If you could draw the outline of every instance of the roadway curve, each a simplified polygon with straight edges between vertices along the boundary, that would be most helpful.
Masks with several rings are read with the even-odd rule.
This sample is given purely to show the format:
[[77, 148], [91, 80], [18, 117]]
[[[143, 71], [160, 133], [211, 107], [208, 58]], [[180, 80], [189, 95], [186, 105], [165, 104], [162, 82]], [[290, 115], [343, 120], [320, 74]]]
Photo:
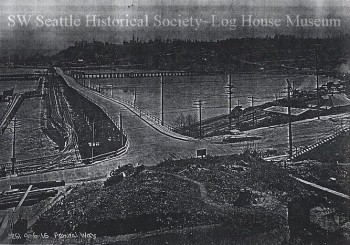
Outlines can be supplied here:
[[[128, 151], [124, 154], [116, 158], [110, 159], [91, 165], [79, 168], [61, 170], [12, 178], [0, 179], [0, 191], [8, 188], [9, 183], [20, 183], [32, 181], [57, 180], [64, 180], [68, 183], [72, 183], [78, 180], [83, 180], [103, 178], [113, 169], [120, 165], [131, 163], [136, 163], [148, 165], [154, 165], [165, 159], [172, 158], [178, 159], [181, 158], [194, 157], [196, 153], [196, 149], [206, 148], [209, 155], [223, 155], [236, 153], [240, 153], [247, 146], [247, 142], [231, 144], [213, 144], [205, 141], [194, 140], [186, 141], [174, 138], [151, 126], [121, 103], [83, 87], [79, 84], [71, 77], [64, 74], [58, 68], [58, 71], [63, 77], [69, 86], [76, 90], [84, 96], [92, 100], [105, 111], [114, 122], [118, 122], [120, 112], [123, 116], [123, 127], [126, 131], [130, 145]], [[320, 120], [314, 119], [310, 119], [293, 123], [293, 133], [294, 143], [298, 146], [308, 144], [320, 135], [327, 136], [327, 134], [332, 134], [333, 125], [329, 119], [332, 115], [328, 117], [324, 117]], [[288, 129], [287, 125], [278, 125], [272, 127], [256, 129], [248, 131], [250, 135], [263, 137], [262, 139], [255, 142], [260, 149], [275, 147], [283, 154], [288, 148]], [[341, 117], [348, 118], [350, 114], [344, 113]]]
[[132, 162], [148, 165], [154, 165], [165, 159], [172, 158], [181, 158], [195, 156], [197, 150], [195, 149], [206, 148], [209, 154], [216, 155], [227, 154], [235, 149], [229, 145], [215, 145], [202, 140], [195, 140], [188, 138], [182, 137], [165, 129], [162, 129], [139, 117], [128, 105], [124, 105], [120, 102], [91, 90], [84, 87], [79, 84], [71, 77], [62, 73], [60, 70], [58, 70], [69, 86], [77, 91], [83, 96], [92, 101], [106, 112], [107, 112], [109, 117], [118, 125], [119, 119], [119, 113], [121, 113], [123, 118], [123, 128], [127, 135], [130, 144], [128, 152], [124, 157], [118, 158], [118, 162], [123, 162], [125, 158], [133, 158]]
[[[0, 190], [7, 189], [10, 184], [28, 182], [52, 180], [64, 180], [68, 183], [73, 183], [80, 180], [94, 179], [106, 177], [109, 171], [121, 165], [137, 163], [147, 165], [154, 165], [165, 159], [178, 159], [182, 158], [195, 157], [197, 149], [206, 148], [209, 155], [223, 155], [241, 152], [242, 148], [236, 145], [212, 144], [203, 140], [190, 140], [178, 139], [170, 133], [154, 127], [142, 119], [127, 107], [118, 102], [107, 97], [103, 96], [80, 85], [71, 77], [65, 74], [59, 69], [57, 69], [59, 74], [63, 76], [68, 85], [79, 92], [83, 96], [95, 102], [100, 108], [104, 110], [115, 123], [119, 122], [119, 113], [123, 114], [123, 128], [127, 135], [129, 143], [129, 147], [127, 152], [121, 156], [105, 160], [94, 164], [79, 168], [68, 169], [11, 178], [0, 179]], [[241, 144], [242, 147], [246, 144]]]

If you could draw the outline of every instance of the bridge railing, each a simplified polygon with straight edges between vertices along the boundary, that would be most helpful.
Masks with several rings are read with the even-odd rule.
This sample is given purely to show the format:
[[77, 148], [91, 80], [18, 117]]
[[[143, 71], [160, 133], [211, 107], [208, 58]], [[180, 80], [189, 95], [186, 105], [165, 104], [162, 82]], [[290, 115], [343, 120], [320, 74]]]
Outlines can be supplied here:
[[142, 117], [142, 115], [147, 117], [152, 120], [159, 125], [163, 126], [170, 131], [174, 131], [175, 128], [172, 126], [164, 122], [162, 124], [162, 120], [160, 118], [153, 115], [146, 110], [140, 108], [132, 102], [128, 100], [118, 97], [110, 97], [117, 100], [130, 106], [135, 109], [135, 110], [139, 112], [139, 116]]
[[101, 161], [108, 158], [120, 156], [122, 154], [126, 152], [129, 146], [129, 142], [127, 138], [126, 137], [126, 141], [123, 147], [119, 148], [118, 150], [105, 153], [88, 158], [86, 158], [82, 159], [82, 162], [87, 161]]
[[[118, 71], [110, 71], [104, 72], [106, 71], [101, 71], [97, 73], [92, 73], [77, 71], [69, 71], [68, 73], [74, 77], [75, 79], [80, 78], [113, 78], [127, 78], [146, 77], [150, 77], [171, 76], [191, 76], [204, 75], [201, 73], [196, 72], [178, 71], [124, 71], [126, 72]], [[205, 75], [214, 75], [217, 73], [211, 72], [206, 72]]]
[[43, 74], [29, 73], [23, 73], [19, 74], [0, 74], [0, 81], [18, 80], [27, 80], [38, 79]]
[[[113, 123], [117, 129], [118, 128], [120, 131], [120, 126], [118, 124], [115, 120], [112, 120], [112, 116], [109, 113], [107, 109], [100, 105], [101, 110], [106, 114], [108, 118], [110, 118]], [[91, 98], [87, 96], [84, 96], [84, 94], [81, 95], [92, 103], [95, 104], [97, 104], [96, 101], [95, 101]], [[124, 136], [126, 137], [125, 133]], [[125, 130], [122, 131], [125, 132]], [[83, 86], [82, 84], [81, 86]]]
[[[162, 126], [167, 130], [171, 132], [175, 132], [175, 127], [172, 126], [162, 121], [160, 118], [153, 115], [146, 110], [140, 108], [131, 101], [115, 96], [112, 97], [109, 95], [104, 94], [95, 89], [87, 87], [83, 86], [85, 85], [79, 84], [82, 86], [93, 91], [95, 91], [99, 93], [104, 96], [111, 98], [120, 102], [121, 103], [125, 104], [130, 107], [136, 111], [135, 113], [140, 116], [140, 117], [145, 116], [150, 119], [155, 123], [159, 125], [160, 126]], [[107, 115], [108, 115], [108, 112], [102, 108]], [[94, 101], [88, 98], [90, 101], [94, 103]]]
[[[17, 174], [22, 176], [25, 175], [39, 173], [43, 173], [45, 172], [58, 170], [63, 168], [65, 169], [69, 169], [87, 166], [89, 166], [92, 164], [81, 164], [82, 162], [91, 161], [92, 161], [92, 157], [88, 158], [81, 159], [81, 162], [78, 164], [72, 161], [63, 161], [53, 162], [52, 164], [48, 165], [39, 164], [35, 165], [29, 166], [24, 167], [17, 170]], [[117, 157], [121, 155], [127, 151], [129, 146], [129, 142], [127, 139], [124, 145], [124, 146], [119, 149], [118, 150], [109, 152], [94, 156], [93, 157], [94, 164], [97, 164], [104, 160], [107, 160], [112, 157]]]
[[[113, 155], [114, 154], [118, 154], [128, 148], [129, 144], [128, 140], [127, 131], [125, 130], [123, 130], [122, 138], [123, 136], [126, 140], [123, 146], [119, 149], [115, 151], [107, 152], [109, 153], [104, 153], [100, 155], [94, 156], [94, 161], [96, 157], [96, 159], [105, 158]], [[120, 127], [115, 120], [111, 119], [113, 118], [109, 113], [107, 109], [103, 106], [100, 106], [100, 109], [105, 113], [108, 118], [110, 118], [114, 125], [114, 126], [120, 130], [121, 130]], [[81, 95], [92, 103], [97, 104], [92, 98], [86, 96], [85, 97], [84, 94]], [[85, 160], [91, 160], [91, 158], [84, 158], [86, 159], [81, 159], [80, 163], [81, 162]]]

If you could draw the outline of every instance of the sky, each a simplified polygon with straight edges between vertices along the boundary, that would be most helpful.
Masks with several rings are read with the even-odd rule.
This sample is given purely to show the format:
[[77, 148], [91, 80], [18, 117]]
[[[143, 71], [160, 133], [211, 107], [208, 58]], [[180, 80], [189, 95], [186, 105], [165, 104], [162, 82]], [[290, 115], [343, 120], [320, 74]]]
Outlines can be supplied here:
[[[155, 37], [188, 39], [213, 40], [251, 36], [262, 36], [280, 34], [292, 34], [302, 36], [326, 36], [333, 35], [349, 30], [349, 20], [350, 0], [215, 0], [123, 0], [4, 0], [0, 0], [0, 56], [7, 55], [12, 52], [20, 52], [25, 55], [35, 52], [55, 52], [71, 45], [77, 40], [96, 40], [120, 43], [125, 40], [130, 40], [133, 34], [143, 40], [154, 39]], [[83, 23], [86, 15], [96, 15], [103, 19], [109, 16], [113, 18], [131, 18], [144, 19], [147, 14], [151, 20], [158, 14], [164, 19], [181, 18], [195, 18], [210, 21], [213, 14], [218, 24], [224, 19], [237, 19], [237, 28], [233, 30], [219, 26], [203, 25], [199, 28], [154, 26], [148, 27], [108, 27], [85, 27]], [[338, 18], [342, 20], [342, 26], [335, 28], [291, 28], [277, 27], [264, 27], [244, 28], [239, 26], [239, 20], [241, 16], [250, 14], [257, 18], [284, 19], [287, 14], [293, 16], [300, 15], [306, 18]], [[52, 19], [71, 15], [75, 18], [81, 19], [82, 24], [78, 27], [37, 27], [34, 22], [27, 26], [20, 26], [16, 19], [16, 26], [9, 26], [9, 15], [31, 15], [34, 19], [39, 15], [46, 19]]]

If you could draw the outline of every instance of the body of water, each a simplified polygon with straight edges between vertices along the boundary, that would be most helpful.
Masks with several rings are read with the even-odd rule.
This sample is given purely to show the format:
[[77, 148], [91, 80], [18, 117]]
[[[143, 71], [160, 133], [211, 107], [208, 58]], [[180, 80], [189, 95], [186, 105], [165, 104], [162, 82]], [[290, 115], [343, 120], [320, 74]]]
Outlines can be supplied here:
[[[198, 107], [194, 103], [199, 100], [203, 100], [202, 117], [203, 119], [228, 112], [228, 97], [227, 93], [228, 77], [223, 75], [213, 76], [164, 77], [163, 77], [165, 121], [170, 124], [176, 126], [180, 115], [186, 116], [191, 115], [198, 118]], [[294, 82], [294, 87], [306, 90], [316, 89], [316, 80], [314, 76], [299, 75], [291, 76], [271, 74], [240, 74], [232, 76], [231, 83], [233, 87], [232, 104], [234, 108], [238, 103], [245, 108], [250, 106], [254, 96], [254, 106], [273, 100], [277, 97], [283, 97], [286, 93], [286, 78]], [[85, 80], [96, 87], [100, 86], [103, 93], [136, 102], [136, 105], [160, 118], [161, 92], [161, 77], [149, 77], [147, 78], [114, 78]], [[19, 121], [17, 133], [16, 153], [19, 160], [51, 154], [57, 152], [55, 144], [43, 134], [40, 128], [40, 99], [26, 99], [17, 115]], [[8, 129], [0, 138], [0, 162], [9, 162], [12, 154], [12, 132]], [[0, 81], [0, 91], [14, 88], [16, 93], [34, 89], [37, 81]], [[1, 74], [24, 72], [22, 73], [34, 72], [33, 69], [0, 69]], [[331, 78], [320, 77], [320, 85], [335, 80]], [[0, 103], [0, 116], [5, 110], [8, 103]], [[9, 127], [12, 127], [12, 122]]]
[[[165, 122], [175, 126], [181, 113], [183, 116], [192, 115], [198, 117], [198, 107], [195, 102], [199, 100], [203, 100], [202, 115], [203, 119], [225, 113], [228, 113], [228, 89], [224, 87], [228, 85], [228, 80], [227, 76], [215, 75], [217, 76], [199, 76], [177, 77], [163, 77]], [[270, 101], [274, 100], [278, 97], [282, 97], [286, 96], [286, 78], [293, 82], [296, 89], [311, 90], [316, 88], [316, 76], [298, 75], [291, 76], [271, 74], [239, 74], [237, 75], [232, 75], [231, 81], [232, 87], [232, 107], [240, 105], [245, 108], [252, 105], [252, 96], [254, 105], [258, 105]], [[137, 106], [148, 111], [154, 115], [160, 117], [161, 105], [161, 77], [147, 77], [145, 78], [125, 78], [87, 79], [85, 83], [90, 83], [97, 88], [100, 86], [103, 93], [123, 98], [135, 102]], [[330, 81], [334, 81], [334, 78], [320, 77], [320, 86]], [[111, 90], [113, 85], [113, 92]]]
[[[25, 99], [22, 105], [19, 109], [16, 115], [17, 120], [16, 139], [16, 156], [18, 160], [39, 157], [45, 155], [49, 155], [57, 152], [56, 146], [47, 136], [43, 134], [40, 128], [40, 98], [34, 98], [30, 99]], [[13, 128], [13, 120], [3, 134], [4, 135], [0, 135], [0, 164], [9, 162], [12, 156]], [[15, 81], [0, 81], [0, 94], [4, 90], [14, 88], [14, 93], [18, 93], [35, 89], [37, 84], [37, 80], [23, 80], [19, 81], [13, 80]], [[10, 68], [0, 68], [0, 74], [21, 73], [30, 73], [34, 72], [34, 69], [30, 69], [20, 68], [16, 69]], [[2, 117], [8, 105], [7, 101], [0, 104], [0, 117]]]

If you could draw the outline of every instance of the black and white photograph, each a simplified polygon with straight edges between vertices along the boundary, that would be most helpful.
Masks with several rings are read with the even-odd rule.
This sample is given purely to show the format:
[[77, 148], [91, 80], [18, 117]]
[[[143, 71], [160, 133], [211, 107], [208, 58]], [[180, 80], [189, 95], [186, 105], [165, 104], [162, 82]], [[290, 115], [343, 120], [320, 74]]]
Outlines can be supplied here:
[[111, 245], [206, 245], [342, 245], [350, 243], [350, 0], [0, 0], [0, 244]]

